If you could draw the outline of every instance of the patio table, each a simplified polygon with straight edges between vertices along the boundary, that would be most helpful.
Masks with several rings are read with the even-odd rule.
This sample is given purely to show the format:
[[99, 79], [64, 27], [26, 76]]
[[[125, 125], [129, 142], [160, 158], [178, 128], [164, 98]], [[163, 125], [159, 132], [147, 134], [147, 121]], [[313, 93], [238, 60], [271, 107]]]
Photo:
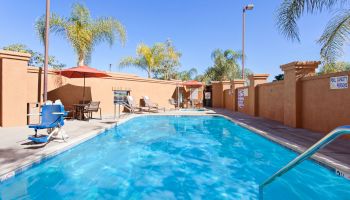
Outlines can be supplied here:
[[89, 105], [87, 104], [73, 104], [75, 112], [76, 113], [75, 118], [79, 120], [85, 120], [84, 111], [85, 107]]

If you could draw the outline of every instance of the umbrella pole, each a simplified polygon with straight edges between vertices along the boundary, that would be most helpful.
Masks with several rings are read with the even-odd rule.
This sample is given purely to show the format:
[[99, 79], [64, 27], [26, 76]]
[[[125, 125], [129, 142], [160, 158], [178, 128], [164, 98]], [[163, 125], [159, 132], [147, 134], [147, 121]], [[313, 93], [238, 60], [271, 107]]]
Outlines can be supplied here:
[[84, 80], [83, 93], [83, 104], [85, 104], [85, 72], [84, 74]]
[[179, 110], [179, 85], [177, 83], [177, 107]]

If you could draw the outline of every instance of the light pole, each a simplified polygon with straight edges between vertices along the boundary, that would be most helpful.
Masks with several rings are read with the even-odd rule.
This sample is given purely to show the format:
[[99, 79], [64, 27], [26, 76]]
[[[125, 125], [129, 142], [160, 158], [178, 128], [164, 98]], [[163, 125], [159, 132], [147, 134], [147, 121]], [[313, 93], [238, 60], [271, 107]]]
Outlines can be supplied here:
[[242, 79], [246, 78], [244, 77], [244, 72], [245, 56], [245, 14], [246, 10], [253, 10], [254, 6], [253, 4], [250, 4], [248, 5], [244, 7], [243, 6], [242, 19]]
[[43, 91], [44, 89], [43, 96], [43, 101], [46, 102], [47, 100], [47, 94], [48, 70], [48, 60], [49, 54], [48, 56], [49, 40], [49, 28], [50, 8], [50, 0], [46, 0], [46, 14], [45, 31], [45, 53], [44, 70], [44, 76]]

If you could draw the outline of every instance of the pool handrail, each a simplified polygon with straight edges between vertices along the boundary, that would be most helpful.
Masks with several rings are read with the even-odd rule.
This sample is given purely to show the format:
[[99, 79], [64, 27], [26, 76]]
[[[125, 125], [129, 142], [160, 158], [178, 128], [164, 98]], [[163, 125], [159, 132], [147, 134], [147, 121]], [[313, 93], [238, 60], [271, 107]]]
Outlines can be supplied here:
[[274, 174], [267, 179], [261, 184], [259, 186], [259, 199], [262, 200], [263, 198], [263, 189], [277, 178], [281, 176], [302, 162], [310, 157], [322, 148], [333, 141], [340, 136], [350, 134], [350, 125], [345, 125], [347, 126], [342, 126], [338, 127], [329, 133], [312, 146], [309, 148], [303, 153], [298, 156]]

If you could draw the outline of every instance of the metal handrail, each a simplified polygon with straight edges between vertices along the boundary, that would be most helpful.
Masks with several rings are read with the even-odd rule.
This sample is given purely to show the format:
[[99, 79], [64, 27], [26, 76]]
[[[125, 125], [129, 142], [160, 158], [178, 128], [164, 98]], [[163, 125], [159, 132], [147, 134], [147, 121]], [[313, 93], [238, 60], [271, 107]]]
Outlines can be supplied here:
[[314, 154], [319, 150], [340, 136], [348, 134], [350, 134], [350, 125], [346, 125], [348, 126], [342, 126], [335, 129], [328, 134], [308, 149], [290, 162], [284, 167], [282, 168], [263, 182], [263, 183], [259, 185], [259, 199], [263, 199], [263, 191], [264, 187], [273, 182], [276, 178], [281, 176], [297, 165], [310, 157]]

